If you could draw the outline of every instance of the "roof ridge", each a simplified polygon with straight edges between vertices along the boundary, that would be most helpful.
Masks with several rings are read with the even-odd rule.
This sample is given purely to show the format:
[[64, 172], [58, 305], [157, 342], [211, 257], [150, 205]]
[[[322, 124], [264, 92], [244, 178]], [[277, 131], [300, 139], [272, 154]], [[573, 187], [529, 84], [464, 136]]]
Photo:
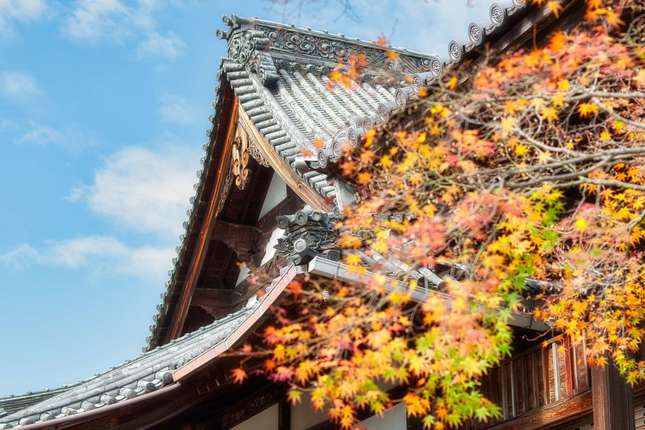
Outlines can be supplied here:
[[[417, 50], [413, 50], [398, 46], [383, 45], [373, 41], [349, 36], [343, 33], [330, 32], [326, 30], [317, 30], [310, 27], [303, 26], [278, 22], [257, 17], [241, 17], [233, 14], [222, 17], [223, 22], [232, 30], [238, 28], [242, 25], [249, 25], [258, 24], [285, 30], [290, 30], [326, 38], [339, 40], [350, 43], [380, 50], [385, 52], [392, 51], [399, 53], [431, 59], [434, 55], [421, 52]], [[224, 36], [231, 34], [218, 30], [218, 35]]]

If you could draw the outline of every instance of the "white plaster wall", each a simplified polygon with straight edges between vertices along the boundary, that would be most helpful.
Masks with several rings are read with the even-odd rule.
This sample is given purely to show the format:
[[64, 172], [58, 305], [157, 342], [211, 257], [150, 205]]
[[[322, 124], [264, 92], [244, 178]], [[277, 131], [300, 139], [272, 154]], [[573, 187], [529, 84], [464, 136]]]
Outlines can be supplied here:
[[[368, 430], [407, 430], [407, 423], [406, 410], [404, 404], [399, 404], [384, 413], [382, 417], [378, 416], [373, 416], [363, 421], [355, 427]], [[313, 410], [308, 396], [303, 396], [303, 401], [297, 405], [291, 406], [291, 425], [290, 430], [305, 430], [315, 425], [326, 421], [329, 417], [323, 412], [317, 412]]]
[[282, 237], [285, 231], [277, 227], [272, 233], [269, 239], [265, 249], [265, 253], [260, 265], [264, 265], [264, 264], [272, 259], [276, 251], [275, 246], [278, 242], [278, 239]]
[[249, 419], [231, 429], [232, 430], [278, 430], [279, 418], [279, 405], [275, 404]]
[[406, 410], [404, 404], [398, 404], [383, 414], [383, 416], [373, 416], [359, 423], [357, 427], [369, 430], [406, 430], [407, 424]]
[[290, 430], [305, 430], [315, 425], [326, 421], [329, 417], [323, 412], [317, 412], [312, 409], [308, 393], [304, 394], [302, 400], [299, 404], [291, 406], [291, 425]]
[[272, 209], [278, 205], [282, 200], [286, 199], [287, 195], [287, 187], [285, 183], [282, 179], [278, 174], [274, 172], [272, 176], [271, 182], [266, 196], [259, 217], [261, 218]]
[[244, 281], [250, 273], [250, 269], [245, 265], [240, 266], [240, 270], [236, 283], [236, 287]]

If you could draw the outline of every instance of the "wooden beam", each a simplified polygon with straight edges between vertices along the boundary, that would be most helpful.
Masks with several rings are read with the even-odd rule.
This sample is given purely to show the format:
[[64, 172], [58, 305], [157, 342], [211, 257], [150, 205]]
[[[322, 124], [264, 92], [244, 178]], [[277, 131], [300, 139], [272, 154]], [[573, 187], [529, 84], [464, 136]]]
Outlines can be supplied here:
[[187, 277], [170, 324], [166, 337], [166, 342], [181, 336], [190, 305], [191, 299], [201, 272], [214, 224], [213, 221], [217, 215], [218, 206], [220, 195], [225, 187], [226, 178], [230, 173], [228, 167], [230, 161], [231, 149], [237, 123], [239, 105], [237, 97], [233, 97], [232, 101], [233, 105], [231, 116], [228, 122], [224, 147], [218, 165], [214, 167], [216, 174], [214, 180], [215, 182], [208, 206], [205, 218], [201, 225], [198, 239], [189, 265]]
[[[321, 256], [315, 256], [308, 265], [308, 272], [313, 275], [318, 275], [351, 283], [355, 282], [364, 283], [368, 283], [374, 273], [367, 271], [363, 273], [357, 273], [346, 264], [341, 262], [330, 260]], [[542, 321], [536, 321], [530, 313], [519, 311], [512, 313], [508, 323], [511, 326], [523, 328], [538, 331], [545, 331], [549, 328]], [[410, 293], [411, 299], [418, 303], [424, 302], [430, 294], [437, 297], [447, 302], [450, 301], [450, 295], [442, 291], [433, 289], [426, 289], [418, 287]], [[407, 291], [407, 287], [397, 282], [397, 288]], [[388, 281], [385, 287], [391, 290], [393, 283]]]
[[229, 289], [196, 288], [191, 301], [191, 308], [199, 307], [200, 308], [209, 314], [212, 318], [217, 319], [222, 317], [231, 312], [231, 309], [241, 301], [241, 296], [234, 298], [234, 290]]
[[[518, 429], [527, 430], [535, 430], [562, 423], [575, 419], [590, 413], [592, 408], [592, 398], [590, 392], [586, 392], [569, 400], [557, 403], [550, 407], [535, 410], [525, 415], [488, 428], [488, 430], [514, 430]], [[618, 430], [617, 426], [614, 430]]]
[[239, 108], [239, 112], [240, 124], [252, 138], [254, 144], [267, 162], [273, 169], [285, 182], [302, 200], [313, 208], [317, 210], [329, 212], [332, 208], [330, 204], [325, 201], [325, 199], [309, 186], [277, 152], [261, 133], [257, 130], [243, 108]]
[[218, 220], [214, 220], [211, 234], [212, 240], [220, 241], [225, 244], [236, 253], [237, 261], [242, 262], [249, 262], [258, 256], [258, 253], [263, 249], [262, 244], [265, 240], [263, 232], [256, 227], [231, 223]]
[[192, 306], [207, 307], [230, 306], [233, 300], [233, 290], [229, 289], [197, 288], [193, 295], [191, 303]]
[[[265, 312], [270, 308], [295, 277], [299, 275], [298, 271], [294, 265], [290, 264], [285, 269], [278, 278], [265, 287], [265, 291], [265, 295], [258, 299], [260, 301], [240, 325], [235, 328], [231, 333], [217, 345], [191, 360], [173, 372], [173, 377], [174, 381], [179, 382], [188, 378], [206, 367], [222, 354], [232, 348], [246, 333], [251, 331], [264, 316]], [[271, 286], [271, 290], [267, 292], [266, 288]]]
[[610, 364], [602, 368], [595, 366], [591, 368], [594, 430], [635, 430], [635, 420], [634, 403], [632, 390], [619, 373], [615, 365]]

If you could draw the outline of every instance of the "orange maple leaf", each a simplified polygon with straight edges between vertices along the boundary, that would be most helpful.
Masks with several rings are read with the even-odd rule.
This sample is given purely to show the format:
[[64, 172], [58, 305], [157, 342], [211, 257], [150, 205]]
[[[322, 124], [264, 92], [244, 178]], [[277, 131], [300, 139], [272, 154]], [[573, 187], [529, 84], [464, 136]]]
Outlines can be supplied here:
[[248, 376], [245, 370], [241, 368], [236, 368], [231, 370], [231, 376], [234, 383], [240, 384], [245, 381], [248, 377]]
[[288, 288], [293, 295], [296, 296], [300, 295], [303, 291], [302, 284], [300, 281], [295, 280], [291, 282], [290, 282], [288, 286]]

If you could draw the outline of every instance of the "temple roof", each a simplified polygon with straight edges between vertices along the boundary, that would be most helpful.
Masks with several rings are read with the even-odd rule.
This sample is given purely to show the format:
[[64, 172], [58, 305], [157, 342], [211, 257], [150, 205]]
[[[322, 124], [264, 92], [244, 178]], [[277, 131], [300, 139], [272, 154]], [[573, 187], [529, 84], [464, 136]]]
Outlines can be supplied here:
[[91, 379], [36, 403], [19, 410], [0, 419], [0, 429], [13, 428], [23, 425], [50, 420], [80, 413], [136, 397], [158, 389], [173, 382], [172, 372], [178, 367], [223, 341], [252, 313], [254, 307], [250, 306], [243, 309], [200, 329], [111, 369]]
[[79, 414], [144, 395], [176, 382], [174, 373], [208, 353], [214, 357], [227, 350], [257, 322], [297, 273], [292, 266], [286, 266], [280, 275], [265, 286], [262, 298], [253, 296], [243, 308], [193, 332], [165, 344], [74, 386], [51, 391], [0, 399], [0, 405], [8, 414], [0, 417], [0, 430], [24, 426]]
[[[169, 315], [173, 311], [186, 261], [190, 258], [189, 239], [200, 229], [199, 205], [208, 199], [208, 185], [205, 180], [222, 144], [220, 140], [225, 89], [231, 87], [240, 104], [240, 121], [248, 121], [257, 132], [256, 137], [264, 141], [288, 171], [301, 180], [304, 186], [317, 196], [317, 202], [306, 201], [319, 209], [331, 211], [340, 209], [352, 199], [351, 189], [328, 175], [325, 168], [327, 163], [336, 159], [343, 144], [357, 140], [368, 127], [387, 120], [391, 112], [401, 106], [408, 97], [417, 94], [418, 86], [439, 77], [445, 68], [460, 62], [464, 56], [482, 44], [485, 38], [500, 29], [512, 15], [525, 7], [522, 0], [507, 0], [503, 5], [495, 3], [490, 6], [490, 22], [468, 25], [465, 41], [451, 41], [444, 55], [429, 55], [350, 38], [343, 35], [286, 25], [254, 18], [223, 17], [228, 30], [217, 32], [226, 41], [228, 48], [227, 56], [221, 60], [209, 142], [204, 147], [203, 167], [197, 173], [196, 194], [191, 200], [193, 207], [187, 211], [188, 219], [184, 224], [185, 233], [181, 235], [175, 263], [153, 321], [147, 341], [149, 348], [162, 344], [167, 333]], [[340, 85], [330, 85], [328, 75], [340, 61], [347, 62], [355, 54], [362, 54], [366, 60], [366, 72], [360, 83], [350, 89]], [[383, 70], [414, 77], [414, 81], [379, 79]], [[262, 165], [270, 164], [256, 150], [250, 153]], [[396, 61], [388, 60], [390, 51], [396, 52]]]
[[48, 389], [36, 392], [31, 392], [21, 395], [14, 395], [0, 398], [0, 419], [15, 412], [26, 408], [34, 404], [39, 403], [51, 397], [55, 396], [71, 389], [74, 386], [64, 386], [54, 389]]

